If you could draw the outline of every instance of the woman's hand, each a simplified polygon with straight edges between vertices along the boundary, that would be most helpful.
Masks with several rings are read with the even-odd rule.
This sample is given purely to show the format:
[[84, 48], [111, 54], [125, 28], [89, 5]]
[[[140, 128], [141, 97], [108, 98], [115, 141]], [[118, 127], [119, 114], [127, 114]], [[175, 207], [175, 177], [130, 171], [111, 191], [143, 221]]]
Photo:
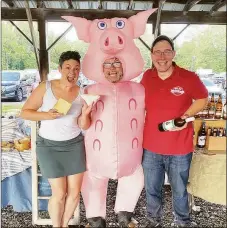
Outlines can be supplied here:
[[59, 117], [63, 116], [64, 115], [58, 112], [58, 111], [54, 109], [50, 109], [47, 113], [46, 111], [47, 116], [47, 120], [53, 120]]
[[82, 116], [87, 116], [91, 113], [93, 105], [93, 102], [89, 107], [85, 101], [82, 108]]
[[83, 105], [81, 114], [78, 119], [78, 124], [81, 129], [86, 130], [90, 127], [91, 123], [91, 115], [90, 115], [92, 110], [93, 104], [93, 102], [89, 107], [85, 101], [84, 100], [84, 105]]

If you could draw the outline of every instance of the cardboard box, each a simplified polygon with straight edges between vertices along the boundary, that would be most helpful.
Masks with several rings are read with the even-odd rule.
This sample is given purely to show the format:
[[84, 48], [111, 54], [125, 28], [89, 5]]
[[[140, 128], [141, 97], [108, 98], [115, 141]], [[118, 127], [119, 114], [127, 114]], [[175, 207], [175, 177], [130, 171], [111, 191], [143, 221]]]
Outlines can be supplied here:
[[226, 151], [226, 137], [220, 137], [208, 136], [206, 140], [206, 149], [209, 150], [213, 150], [218, 151], [216, 150]]
[[[220, 120], [215, 119], [217, 120], [207, 119], [209, 120], [204, 120], [206, 123], [206, 131], [208, 127], [225, 128], [226, 128], [226, 120], [218, 119]], [[198, 138], [198, 132], [201, 127], [203, 120], [201, 119], [196, 119], [194, 122], [194, 129], [195, 133], [193, 142], [194, 144], [194, 146], [196, 146]], [[226, 151], [226, 148], [225, 149]]]

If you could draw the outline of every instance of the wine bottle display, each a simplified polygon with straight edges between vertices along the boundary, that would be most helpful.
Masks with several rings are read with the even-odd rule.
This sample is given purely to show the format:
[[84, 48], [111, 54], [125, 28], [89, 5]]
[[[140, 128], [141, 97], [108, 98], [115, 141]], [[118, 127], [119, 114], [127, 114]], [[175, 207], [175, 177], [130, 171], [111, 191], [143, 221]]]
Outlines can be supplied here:
[[183, 127], [185, 123], [187, 123], [195, 120], [195, 118], [194, 117], [190, 117], [185, 119], [178, 118], [171, 120], [169, 120], [159, 124], [158, 127], [159, 131], [163, 132], [164, 131], [168, 131], [172, 130], [177, 127]]

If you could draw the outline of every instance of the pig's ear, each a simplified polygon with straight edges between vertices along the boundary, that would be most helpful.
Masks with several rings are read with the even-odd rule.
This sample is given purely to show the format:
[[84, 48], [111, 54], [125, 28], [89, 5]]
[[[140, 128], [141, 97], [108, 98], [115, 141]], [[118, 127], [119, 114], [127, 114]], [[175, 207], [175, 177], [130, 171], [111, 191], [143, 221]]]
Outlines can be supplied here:
[[77, 33], [77, 35], [79, 39], [84, 41], [88, 43], [90, 42], [89, 32], [89, 28], [91, 24], [91, 21], [88, 20], [84, 18], [69, 16], [63, 16], [61, 17], [68, 21], [72, 23], [72, 24], [75, 28]]
[[139, 12], [139, 13], [135, 15], [130, 17], [128, 20], [133, 24], [134, 32], [134, 38], [137, 38], [144, 34], [146, 28], [146, 24], [148, 19], [151, 14], [157, 10], [157, 8], [153, 8], [155, 9], [151, 9], [146, 11]]

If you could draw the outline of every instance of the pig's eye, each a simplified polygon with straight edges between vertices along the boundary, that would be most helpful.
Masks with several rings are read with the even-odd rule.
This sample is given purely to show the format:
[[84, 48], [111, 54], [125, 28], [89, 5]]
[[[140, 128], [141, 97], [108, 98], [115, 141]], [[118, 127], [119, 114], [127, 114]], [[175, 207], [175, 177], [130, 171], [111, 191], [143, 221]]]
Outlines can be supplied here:
[[106, 28], [107, 26], [105, 22], [101, 21], [99, 22], [98, 23], [98, 28], [102, 30]]
[[120, 29], [124, 28], [125, 24], [126, 23], [122, 20], [118, 20], [116, 23], [116, 27]]

